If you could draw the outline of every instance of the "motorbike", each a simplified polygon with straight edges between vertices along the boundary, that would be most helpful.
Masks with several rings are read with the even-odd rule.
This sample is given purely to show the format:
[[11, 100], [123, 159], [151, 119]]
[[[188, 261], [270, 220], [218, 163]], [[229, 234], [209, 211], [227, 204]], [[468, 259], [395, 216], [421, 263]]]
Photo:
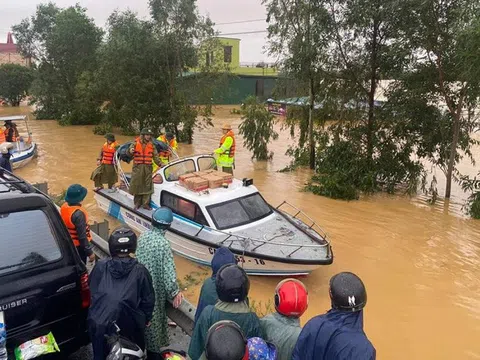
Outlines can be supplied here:
[[[142, 360], [147, 359], [146, 351], [142, 350], [139, 346], [126, 338], [120, 335], [120, 329], [116, 323], [114, 323], [117, 332], [113, 335], [105, 335], [107, 342], [108, 354], [105, 360]], [[186, 352], [173, 346], [161, 348], [160, 359], [182, 360], [186, 360], [187, 356]]]

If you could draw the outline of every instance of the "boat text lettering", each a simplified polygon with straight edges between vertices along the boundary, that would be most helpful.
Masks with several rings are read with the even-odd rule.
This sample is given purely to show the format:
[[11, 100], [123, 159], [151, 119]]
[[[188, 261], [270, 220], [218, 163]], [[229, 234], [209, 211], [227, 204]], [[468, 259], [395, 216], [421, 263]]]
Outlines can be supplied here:
[[148, 222], [127, 212], [125, 213], [126, 217], [140, 225], [148, 229], [151, 229], [151, 224]]
[[[239, 255], [235, 255], [236, 261], [238, 263], [250, 263], [254, 262], [257, 265], [266, 265], [265, 261], [263, 259], [259, 259], [255, 258], [245, 260], [244, 256]], [[213, 255], [215, 253], [217, 249], [209, 247], [209, 253]]]

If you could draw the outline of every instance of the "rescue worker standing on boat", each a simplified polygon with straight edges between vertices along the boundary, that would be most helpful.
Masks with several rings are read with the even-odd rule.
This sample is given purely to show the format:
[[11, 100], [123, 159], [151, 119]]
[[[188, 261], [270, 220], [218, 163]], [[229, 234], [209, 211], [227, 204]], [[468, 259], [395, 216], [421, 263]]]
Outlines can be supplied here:
[[217, 166], [220, 167], [223, 172], [229, 173], [233, 175], [234, 162], [235, 150], [235, 138], [230, 124], [225, 124], [222, 126], [223, 136], [220, 141], [220, 146], [218, 149], [214, 150], [214, 154], [217, 154]]
[[16, 133], [17, 133], [15, 125], [13, 124], [11, 120], [6, 120], [8, 121], [5, 121], [4, 125], [6, 129], [4, 132], [6, 142], [15, 142], [16, 140]]
[[153, 163], [156, 163], [160, 168], [162, 165], [157, 150], [152, 141], [153, 132], [149, 129], [142, 129], [141, 134], [131, 146], [129, 150], [134, 158], [134, 162], [132, 170], [132, 174], [129, 191], [134, 197], [134, 205], [137, 210], [141, 207], [148, 210], [151, 210], [150, 202], [153, 191], [153, 183], [152, 179], [153, 169]]
[[104, 135], [107, 140], [100, 151], [100, 154], [97, 159], [97, 166], [99, 166], [98, 170], [94, 171], [93, 181], [95, 181], [95, 189], [98, 190], [103, 189], [103, 184], [107, 184], [110, 192], [116, 191], [113, 188], [113, 186], [117, 181], [117, 170], [115, 167], [115, 151], [117, 151], [119, 145], [115, 140], [115, 135], [111, 134]]
[[79, 184], [72, 184], [67, 190], [65, 198], [65, 202], [60, 209], [61, 216], [68, 230], [82, 261], [86, 264], [88, 257], [89, 262], [94, 263], [95, 259], [91, 244], [92, 238], [88, 222], [88, 214], [81, 204], [87, 194], [87, 189]]
[[[165, 132], [167, 133], [162, 135], [157, 138], [157, 139], [162, 142], [168, 145], [172, 150], [176, 152], [178, 148], [178, 144], [176, 139], [173, 133], [171, 132]], [[161, 160], [164, 165], [168, 164], [170, 159], [171, 153], [171, 151], [167, 151], [169, 152], [161, 153], [159, 155]]]

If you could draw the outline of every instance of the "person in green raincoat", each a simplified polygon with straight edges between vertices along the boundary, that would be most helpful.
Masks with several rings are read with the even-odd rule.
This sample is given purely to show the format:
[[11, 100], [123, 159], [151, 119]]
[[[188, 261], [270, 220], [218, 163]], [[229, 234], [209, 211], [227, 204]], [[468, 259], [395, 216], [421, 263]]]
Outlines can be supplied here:
[[208, 331], [213, 324], [223, 320], [229, 320], [237, 323], [244, 334], [247, 338], [256, 337], [262, 337], [262, 332], [260, 322], [256, 314], [250, 310], [247, 299], [250, 283], [247, 275], [243, 269], [237, 265], [233, 264], [226, 264], [218, 272], [215, 279], [217, 293], [219, 300], [215, 305], [209, 305], [204, 309], [195, 325], [194, 331], [190, 343], [188, 353], [193, 360], [197, 360], [203, 357]]
[[134, 156], [134, 162], [132, 170], [132, 175], [129, 190], [130, 194], [134, 195], [134, 201], [135, 209], [142, 207], [147, 210], [151, 210], [150, 201], [154, 191], [152, 178], [153, 170], [153, 163], [160, 167], [163, 166], [155, 146], [152, 141], [153, 132], [149, 129], [144, 128], [141, 132], [141, 134], [130, 147], [129, 151]]
[[117, 180], [117, 172], [115, 166], [115, 153], [119, 146], [115, 139], [115, 135], [109, 133], [105, 135], [106, 141], [103, 146], [97, 159], [97, 164], [98, 168], [93, 172], [92, 179], [95, 184], [95, 190], [103, 189], [103, 184], [107, 184], [110, 192], [114, 191], [113, 187]]
[[169, 345], [168, 326], [168, 320], [166, 312], [166, 302], [169, 300], [173, 301], [173, 307], [178, 308], [182, 301], [183, 295], [180, 291], [177, 281], [176, 270], [172, 252], [169, 241], [165, 237], [165, 233], [173, 220], [173, 215], [171, 210], [166, 207], [160, 207], [153, 212], [152, 219], [152, 229], [141, 234], [138, 241], [138, 246], [136, 254], [138, 261], [145, 266], [151, 275], [155, 292], [155, 306], [150, 326], [146, 330], [146, 346], [149, 359], [161, 359], [160, 354], [161, 348]]
[[300, 323], [300, 317], [304, 314], [308, 307], [308, 292], [305, 286], [301, 281], [289, 278], [282, 281], [278, 284], [275, 290], [274, 301], [276, 312], [266, 316], [260, 320], [265, 340], [272, 343], [276, 346], [278, 353], [278, 360], [291, 360], [293, 352], [299, 336], [302, 330]]

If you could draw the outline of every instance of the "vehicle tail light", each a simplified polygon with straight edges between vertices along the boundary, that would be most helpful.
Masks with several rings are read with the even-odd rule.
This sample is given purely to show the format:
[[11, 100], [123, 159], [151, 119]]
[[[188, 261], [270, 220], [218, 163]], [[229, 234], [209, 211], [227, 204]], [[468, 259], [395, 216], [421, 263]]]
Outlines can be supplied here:
[[82, 308], [87, 308], [90, 306], [91, 296], [90, 290], [88, 282], [88, 274], [86, 273], [82, 275], [81, 274], [80, 282], [81, 290], [81, 294]]

